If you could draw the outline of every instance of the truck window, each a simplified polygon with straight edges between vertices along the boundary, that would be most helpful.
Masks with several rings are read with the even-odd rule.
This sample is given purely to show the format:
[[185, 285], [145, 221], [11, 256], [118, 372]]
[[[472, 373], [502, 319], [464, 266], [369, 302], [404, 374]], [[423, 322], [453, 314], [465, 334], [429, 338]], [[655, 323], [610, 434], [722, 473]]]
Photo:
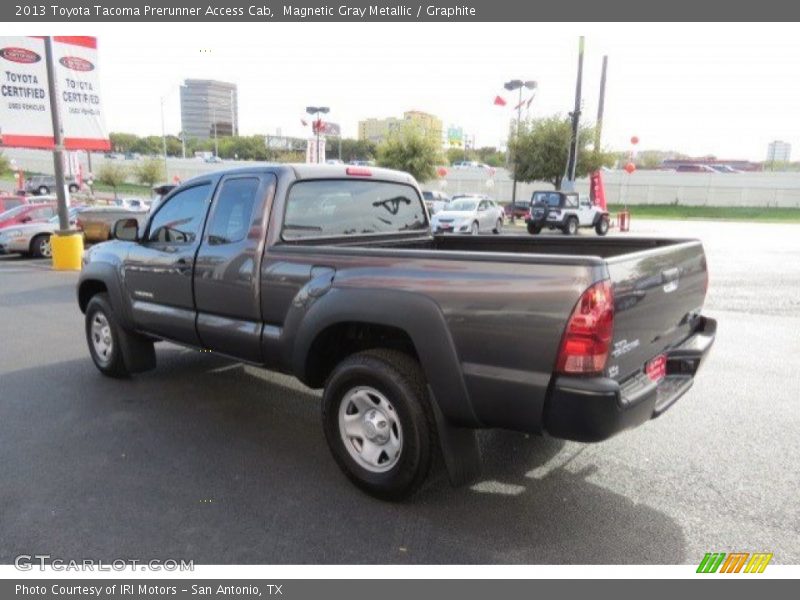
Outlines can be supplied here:
[[206, 204], [210, 189], [210, 184], [202, 184], [180, 191], [165, 201], [155, 214], [149, 228], [148, 242], [174, 243], [192, 243], [200, 232], [205, 214]]
[[565, 197], [565, 207], [570, 208], [578, 208], [578, 199], [577, 195], [571, 194], [567, 194]]
[[424, 206], [416, 190], [411, 186], [397, 183], [362, 180], [316, 180], [295, 182], [288, 194], [282, 235], [285, 241], [311, 237], [340, 236], [417, 231], [428, 231]]
[[259, 179], [254, 177], [242, 178], [225, 180], [216, 201], [216, 206], [208, 230], [208, 243], [212, 245], [219, 245], [237, 242], [244, 239], [250, 227], [254, 205], [259, 184]]

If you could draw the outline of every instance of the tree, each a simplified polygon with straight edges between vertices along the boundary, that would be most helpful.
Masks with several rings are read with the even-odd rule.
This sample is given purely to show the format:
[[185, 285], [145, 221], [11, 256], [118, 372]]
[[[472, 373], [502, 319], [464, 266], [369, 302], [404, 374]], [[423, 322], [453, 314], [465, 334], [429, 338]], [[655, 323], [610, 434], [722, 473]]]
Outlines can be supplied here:
[[163, 161], [159, 159], [148, 158], [141, 161], [134, 169], [134, 175], [138, 182], [151, 187], [156, 183], [163, 181], [165, 174]]
[[436, 174], [436, 165], [441, 164], [443, 157], [438, 143], [428, 135], [418, 126], [412, 123], [408, 123], [392, 132], [377, 148], [377, 161], [380, 166], [408, 172], [419, 182], [423, 182], [433, 179]]
[[0, 154], [0, 175], [7, 173], [10, 169], [10, 165], [9, 161], [1, 151]]
[[[565, 173], [571, 137], [571, 123], [568, 118], [557, 115], [551, 117], [521, 122], [519, 134], [513, 138], [510, 144], [511, 162], [518, 181], [526, 182], [543, 181], [553, 184], [559, 190]], [[578, 159], [575, 176], [582, 177], [604, 166], [611, 166], [614, 161], [613, 155], [600, 149], [589, 149], [589, 144], [593, 141], [594, 128], [585, 126], [580, 128], [578, 139]]]
[[477, 160], [475, 152], [471, 150], [465, 150], [462, 148], [453, 147], [448, 149], [446, 152], [446, 157], [448, 164], [454, 164], [454, 163], [466, 160]]
[[127, 168], [123, 165], [112, 162], [107, 162], [100, 167], [96, 175], [96, 181], [113, 188], [115, 199], [117, 198], [117, 188], [126, 181], [128, 174]]

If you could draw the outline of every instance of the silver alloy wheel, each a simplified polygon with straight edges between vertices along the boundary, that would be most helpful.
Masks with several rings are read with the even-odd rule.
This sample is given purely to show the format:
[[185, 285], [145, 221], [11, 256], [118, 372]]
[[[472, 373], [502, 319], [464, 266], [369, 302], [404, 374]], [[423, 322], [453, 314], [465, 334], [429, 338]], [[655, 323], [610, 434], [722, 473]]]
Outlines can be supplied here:
[[91, 329], [91, 339], [94, 351], [99, 362], [104, 365], [111, 361], [113, 349], [113, 339], [109, 323], [106, 316], [101, 311], [97, 311], [92, 318]]
[[39, 242], [38, 247], [38, 251], [41, 256], [49, 259], [52, 255], [52, 250], [50, 238], [49, 236], [45, 236], [42, 241]]
[[373, 473], [384, 473], [396, 465], [401, 455], [403, 443], [403, 436], [400, 421], [392, 404], [380, 391], [368, 386], [358, 386], [346, 392], [340, 405], [338, 419], [340, 435], [348, 452], [358, 465]]
[[600, 231], [603, 233], [607, 232], [609, 227], [608, 219], [602, 218], [600, 221]]
[[574, 235], [576, 234], [578, 229], [577, 225], [577, 221], [573, 218], [571, 218], [568, 223], [568, 230], [570, 235]]
[[479, 225], [477, 222], [473, 222], [471, 226], [471, 230], [470, 231], [472, 235], [478, 235], [479, 233]]

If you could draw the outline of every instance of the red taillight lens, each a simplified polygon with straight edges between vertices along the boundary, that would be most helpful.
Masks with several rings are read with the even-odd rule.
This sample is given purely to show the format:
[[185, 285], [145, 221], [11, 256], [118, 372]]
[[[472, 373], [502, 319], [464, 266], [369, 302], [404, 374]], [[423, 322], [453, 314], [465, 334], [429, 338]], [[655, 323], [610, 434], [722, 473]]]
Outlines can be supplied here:
[[367, 177], [372, 176], [371, 170], [365, 168], [353, 167], [348, 167], [346, 170], [346, 174], [350, 176], [354, 176]]
[[613, 335], [614, 308], [612, 287], [610, 281], [606, 280], [593, 285], [584, 292], [576, 305], [568, 322], [560, 348], [555, 371], [562, 374], [601, 375], [605, 367]]

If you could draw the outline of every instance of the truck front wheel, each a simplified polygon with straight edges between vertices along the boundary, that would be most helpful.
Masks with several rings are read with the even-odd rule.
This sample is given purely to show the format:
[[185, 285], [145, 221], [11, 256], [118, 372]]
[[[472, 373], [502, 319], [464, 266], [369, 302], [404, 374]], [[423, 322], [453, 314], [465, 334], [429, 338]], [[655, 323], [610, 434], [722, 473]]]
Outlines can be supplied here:
[[604, 236], [608, 233], [609, 227], [609, 220], [607, 216], [602, 216], [598, 221], [595, 227], [595, 230], [598, 236]]
[[542, 226], [529, 222], [527, 225], [527, 229], [528, 233], [532, 235], [536, 235], [540, 233], [542, 229]]
[[322, 417], [326, 440], [339, 467], [362, 490], [380, 499], [397, 500], [410, 495], [422, 485], [430, 470], [433, 452], [436, 447], [436, 427], [429, 403], [424, 377], [417, 361], [406, 354], [395, 350], [373, 349], [351, 355], [339, 364], [328, 378], [322, 400]]

